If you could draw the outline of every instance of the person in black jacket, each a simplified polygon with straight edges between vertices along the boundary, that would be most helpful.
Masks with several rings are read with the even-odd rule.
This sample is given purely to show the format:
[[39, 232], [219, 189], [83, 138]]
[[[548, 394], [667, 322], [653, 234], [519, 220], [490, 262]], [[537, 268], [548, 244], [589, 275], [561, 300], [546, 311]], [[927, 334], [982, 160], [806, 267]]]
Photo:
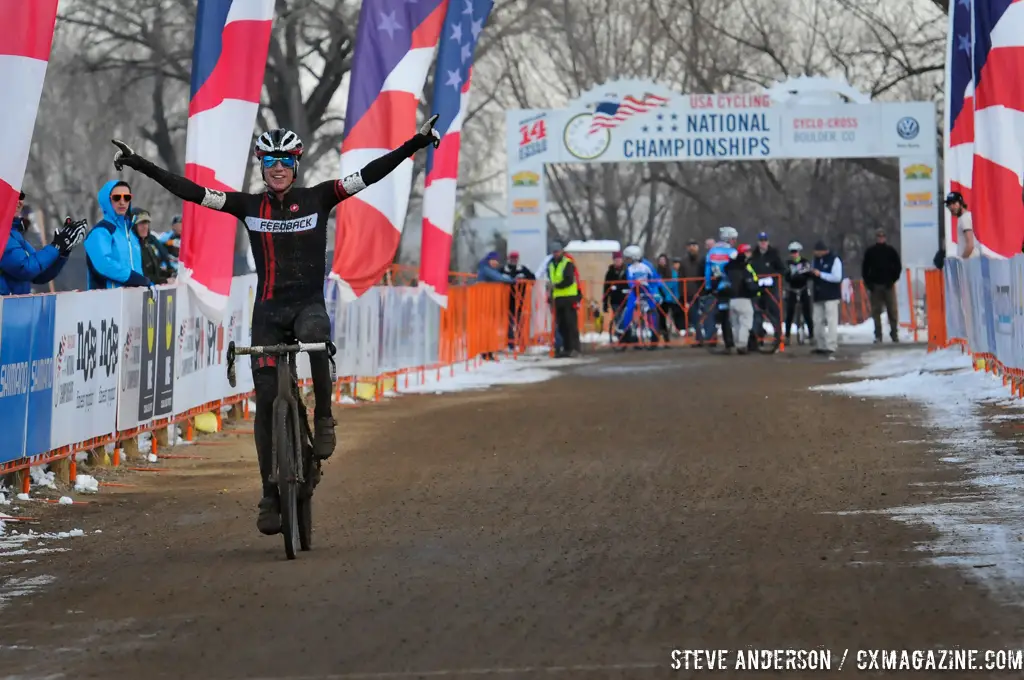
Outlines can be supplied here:
[[876, 232], [876, 243], [867, 249], [864, 255], [862, 267], [862, 275], [863, 281], [870, 294], [870, 301], [874, 327], [875, 343], [882, 343], [882, 330], [881, 313], [884, 305], [889, 322], [890, 336], [893, 342], [899, 342], [899, 329], [898, 310], [895, 285], [902, 275], [902, 265], [900, 256], [897, 250], [887, 243], [885, 230], [879, 228]]
[[802, 322], [807, 325], [809, 341], [814, 339], [814, 327], [810, 293], [808, 284], [810, 279], [811, 262], [802, 256], [802, 244], [796, 241], [789, 243], [790, 258], [784, 278], [786, 285], [785, 308], [785, 341], [788, 345], [798, 303], [802, 313]]
[[737, 249], [737, 256], [724, 266], [723, 270], [729, 281], [729, 323], [723, 324], [722, 329], [727, 354], [735, 344], [738, 354], [745, 354], [749, 351], [753, 330], [754, 305], [759, 295], [758, 277], [749, 259], [751, 249], [748, 244], [740, 244]]
[[534, 273], [527, 267], [519, 262], [519, 251], [510, 251], [500, 272], [514, 281], [510, 288], [509, 313], [508, 346], [510, 351], [515, 350], [515, 342], [520, 320], [523, 314], [523, 310], [528, 308], [530, 299], [527, 294], [531, 289], [523, 282], [536, 280]]
[[767, 319], [774, 329], [774, 349], [778, 349], [781, 343], [782, 331], [782, 308], [781, 277], [787, 270], [776, 248], [770, 244], [768, 233], [763, 231], [758, 234], [758, 245], [751, 256], [750, 263], [758, 277], [762, 290], [756, 300], [753, 327], [756, 338], [763, 338], [765, 334], [763, 321]]
[[618, 251], [612, 254], [612, 262], [606, 271], [603, 290], [603, 314], [610, 319], [609, 334], [613, 334], [613, 330], [617, 325], [618, 316], [624, 308], [629, 289], [627, 282], [627, 274], [622, 253]]
[[688, 242], [686, 254], [679, 260], [680, 264], [677, 274], [677, 278], [682, 279], [679, 284], [679, 297], [685, 311], [690, 333], [696, 338], [698, 347], [703, 345], [703, 315], [707, 312], [713, 319], [714, 315], [714, 308], [704, 308], [701, 302], [705, 271], [705, 258], [700, 252], [700, 245], [697, 240], [692, 239]]

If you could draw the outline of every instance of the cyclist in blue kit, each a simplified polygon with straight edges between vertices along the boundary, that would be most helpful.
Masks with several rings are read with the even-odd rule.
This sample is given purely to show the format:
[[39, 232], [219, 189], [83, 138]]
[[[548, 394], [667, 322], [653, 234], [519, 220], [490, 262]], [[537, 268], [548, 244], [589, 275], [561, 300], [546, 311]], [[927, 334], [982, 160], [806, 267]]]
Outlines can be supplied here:
[[646, 303], [648, 311], [647, 327], [653, 333], [658, 327], [658, 321], [657, 312], [659, 295], [663, 284], [654, 267], [649, 261], [643, 258], [641, 248], [636, 245], [629, 245], [622, 251], [626, 266], [626, 278], [630, 289], [618, 325], [618, 329], [620, 337], [627, 334], [633, 322], [634, 311], [637, 304]]
[[729, 316], [729, 302], [732, 297], [731, 282], [724, 269], [737, 255], [736, 243], [738, 239], [738, 233], [736, 229], [730, 226], [722, 226], [719, 231], [719, 240], [707, 253], [705, 259], [705, 289], [714, 299], [716, 312], [715, 321], [721, 325], [726, 352], [730, 351], [734, 344]]

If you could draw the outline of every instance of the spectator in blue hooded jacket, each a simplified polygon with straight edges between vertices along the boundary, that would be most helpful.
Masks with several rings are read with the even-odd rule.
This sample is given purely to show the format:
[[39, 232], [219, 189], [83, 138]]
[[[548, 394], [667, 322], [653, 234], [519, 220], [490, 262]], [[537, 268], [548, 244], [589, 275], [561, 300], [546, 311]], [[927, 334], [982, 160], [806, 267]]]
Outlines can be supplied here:
[[140, 242], [133, 229], [129, 213], [131, 206], [131, 189], [128, 183], [122, 180], [110, 180], [98, 191], [98, 201], [104, 217], [92, 228], [85, 240], [88, 269], [89, 289], [99, 289], [123, 287], [149, 286], [154, 285], [143, 274], [143, 260]]
[[478, 282], [514, 283], [514, 279], [507, 275], [503, 274], [499, 268], [500, 264], [500, 259], [499, 254], [495, 251], [491, 251], [478, 263]]
[[66, 263], [71, 252], [84, 238], [87, 224], [85, 220], [73, 223], [70, 217], [66, 219], [64, 226], [55, 233], [53, 241], [50, 245], [37, 250], [26, 240], [24, 234], [28, 224], [21, 214], [26, 193], [20, 192], [15, 211], [15, 215], [10, 234], [0, 261], [0, 296], [30, 294], [32, 285], [48, 283], [57, 277]]

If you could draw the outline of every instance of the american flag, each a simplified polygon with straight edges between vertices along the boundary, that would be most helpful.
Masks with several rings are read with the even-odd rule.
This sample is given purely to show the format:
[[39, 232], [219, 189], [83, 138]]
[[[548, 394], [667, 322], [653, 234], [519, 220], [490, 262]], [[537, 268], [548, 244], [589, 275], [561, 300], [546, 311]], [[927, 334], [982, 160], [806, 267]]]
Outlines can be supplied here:
[[439, 115], [436, 127], [444, 136], [438, 149], [428, 148], [423, 206], [422, 237], [419, 283], [439, 304], [446, 307], [451, 248], [456, 206], [456, 196], [462, 124], [468, 105], [475, 48], [493, 6], [493, 0], [452, 0], [445, 19], [434, 78], [433, 110]]
[[598, 103], [593, 114], [592, 123], [588, 133], [592, 133], [602, 129], [612, 129], [623, 123], [632, 116], [645, 113], [655, 108], [665, 106], [669, 100], [664, 97], [647, 93], [640, 100], [629, 94], [620, 101], [608, 100]]
[[[200, 0], [197, 8], [186, 141], [185, 176], [203, 186], [223, 191], [238, 191], [243, 189], [245, 171], [251, 157], [253, 130], [259, 109], [274, 14], [274, 0]], [[188, 284], [194, 300], [208, 318], [220, 322], [228, 303], [233, 271], [233, 256], [237, 220], [233, 216], [186, 202], [182, 214], [182, 236], [178, 279]]]
[[8, 140], [5, 151], [0, 157], [0, 254], [4, 249], [8, 239], [28, 160], [31, 141], [53, 38], [58, 0], [0, 0], [0, 88], [7, 102], [14, 103], [0, 109], [0, 122]]
[[[1020, 252], [1024, 238], [1024, 209], [1021, 192], [1021, 177], [1024, 172], [1024, 11], [1024, 0], [955, 0], [951, 4], [947, 62], [945, 175], [948, 190], [962, 193], [972, 215], [975, 235], [985, 254], [1008, 257]], [[947, 249], [952, 255], [958, 236], [955, 219], [947, 215]]]
[[[359, 171], [369, 162], [398, 147], [414, 135], [417, 129], [417, 111], [425, 80], [435, 53], [449, 0], [364, 0], [360, 13], [352, 65], [341, 159], [341, 177]], [[391, 264], [399, 244], [407, 213], [413, 172], [413, 160], [407, 159], [387, 177], [341, 203], [337, 208], [335, 246], [331, 277], [339, 282], [338, 296], [350, 302], [377, 283]]]

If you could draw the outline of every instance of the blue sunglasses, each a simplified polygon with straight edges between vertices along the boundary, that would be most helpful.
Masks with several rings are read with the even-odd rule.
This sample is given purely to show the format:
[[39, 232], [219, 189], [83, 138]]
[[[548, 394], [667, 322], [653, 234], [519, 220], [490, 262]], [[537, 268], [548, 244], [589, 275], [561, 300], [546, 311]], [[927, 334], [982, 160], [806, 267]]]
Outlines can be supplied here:
[[296, 161], [295, 157], [290, 155], [278, 156], [267, 155], [262, 158], [262, 167], [268, 170], [278, 163], [281, 163], [283, 167], [287, 168], [294, 169], [296, 165]]

